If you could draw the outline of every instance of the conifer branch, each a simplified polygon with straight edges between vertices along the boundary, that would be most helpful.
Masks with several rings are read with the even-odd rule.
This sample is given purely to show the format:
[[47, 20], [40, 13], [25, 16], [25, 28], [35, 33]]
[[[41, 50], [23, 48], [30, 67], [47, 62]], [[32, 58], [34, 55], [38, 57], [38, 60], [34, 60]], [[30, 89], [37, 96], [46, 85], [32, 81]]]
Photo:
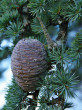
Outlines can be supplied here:
[[[82, 51], [81, 52], [82, 44], [82, 35], [78, 33], [71, 47], [71, 48], [65, 46], [65, 43], [67, 38], [68, 22], [71, 20], [75, 21], [76, 19], [80, 18], [79, 20], [80, 20], [79, 22], [77, 20], [76, 24], [79, 23], [81, 22], [81, 10], [82, 12], [81, 0], [69, 0], [68, 2], [64, 0], [60, 1], [55, 0], [39, 0], [41, 1], [35, 0], [36, 1], [30, 0], [21, 0], [11, 1], [0, 0], [0, 5], [1, 3], [0, 10], [1, 10], [0, 17], [0, 43], [2, 43], [4, 39], [5, 40], [11, 39], [14, 45], [15, 46], [20, 39], [29, 37], [27, 38], [37, 39], [45, 45], [47, 44], [49, 49], [47, 50], [47, 54], [48, 58], [46, 58], [47, 64], [49, 67], [47, 68], [48, 74], [46, 74], [45, 79], [43, 75], [44, 80], [39, 83], [43, 86], [36, 89], [38, 90], [31, 92], [26, 92], [21, 89], [17, 84], [14, 78], [13, 77], [12, 85], [8, 86], [8, 88], [7, 93], [5, 97], [6, 101], [6, 105], [3, 108], [3, 110], [22, 110], [26, 109], [31, 110], [35, 110], [38, 106], [40, 110], [44, 110], [42, 109], [51, 110], [64, 110], [68, 108], [72, 107], [71, 103], [67, 103], [66, 100], [67, 97], [74, 97], [74, 91], [72, 91], [75, 87], [75, 85], [79, 83], [76, 73], [78, 69], [74, 70], [73, 69], [80, 66], [79, 63], [81, 62], [79, 61]], [[56, 43], [52, 40], [49, 33], [48, 32], [47, 28], [52, 25], [55, 26], [59, 25], [60, 31], [59, 29], [57, 40], [56, 38]], [[13, 45], [10, 49], [9, 45], [8, 47], [1, 47], [0, 52], [1, 52], [0, 56], [0, 60], [2, 60], [8, 56], [9, 55], [10, 55], [13, 48]], [[1, 69], [0, 73], [5, 71], [6, 70]], [[40, 62], [40, 65], [42, 67], [43, 62]], [[69, 65], [73, 65], [74, 64], [74, 68], [72, 69], [73, 68]], [[34, 54], [37, 58], [36, 52], [35, 51]], [[54, 96], [55, 94], [57, 97], [56, 99]], [[19, 69], [20, 68], [19, 64], [18, 66], [17, 64], [17, 69], [19, 65]], [[39, 64], [39, 62], [36, 62], [36, 64]], [[29, 96], [33, 96], [30, 99]], [[45, 35], [42, 37], [43, 33]], [[26, 65], [25, 63], [24, 67], [24, 69]], [[54, 97], [51, 99], [52, 95]], [[27, 84], [25, 83], [24, 87]], [[75, 61], [76, 63], [75, 65], [74, 63]], [[23, 77], [22, 75], [21, 78]]]

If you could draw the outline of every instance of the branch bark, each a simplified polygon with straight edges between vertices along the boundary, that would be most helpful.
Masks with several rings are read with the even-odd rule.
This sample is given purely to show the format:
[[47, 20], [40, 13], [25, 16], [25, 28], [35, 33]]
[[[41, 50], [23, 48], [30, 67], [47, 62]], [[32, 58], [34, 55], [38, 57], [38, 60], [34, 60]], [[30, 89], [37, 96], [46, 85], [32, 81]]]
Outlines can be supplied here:
[[61, 23], [59, 23], [59, 28], [60, 28], [57, 39], [56, 40], [58, 41], [63, 40], [63, 43], [66, 43], [67, 38], [66, 40], [67, 36], [67, 32], [68, 26], [68, 21], [65, 20], [61, 20]]
[[39, 21], [43, 31], [46, 38], [46, 40], [48, 44], [48, 48], [50, 49], [58, 44], [54, 43], [56, 42], [53, 42], [47, 30], [40, 17], [37, 16], [37, 18]]

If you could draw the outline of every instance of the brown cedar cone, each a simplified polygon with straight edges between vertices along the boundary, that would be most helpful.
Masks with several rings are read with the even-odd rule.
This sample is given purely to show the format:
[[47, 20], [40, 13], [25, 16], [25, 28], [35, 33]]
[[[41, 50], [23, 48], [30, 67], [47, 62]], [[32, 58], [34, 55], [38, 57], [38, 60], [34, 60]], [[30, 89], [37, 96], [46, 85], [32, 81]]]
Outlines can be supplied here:
[[16, 45], [12, 53], [11, 60], [11, 69], [15, 78], [16, 81], [21, 88], [25, 91], [32, 91], [36, 90], [37, 85], [40, 79], [39, 79], [42, 74], [44, 74], [48, 66], [47, 63], [46, 59], [47, 57], [46, 52], [42, 43], [39, 41], [35, 39], [23, 39], [19, 41]]

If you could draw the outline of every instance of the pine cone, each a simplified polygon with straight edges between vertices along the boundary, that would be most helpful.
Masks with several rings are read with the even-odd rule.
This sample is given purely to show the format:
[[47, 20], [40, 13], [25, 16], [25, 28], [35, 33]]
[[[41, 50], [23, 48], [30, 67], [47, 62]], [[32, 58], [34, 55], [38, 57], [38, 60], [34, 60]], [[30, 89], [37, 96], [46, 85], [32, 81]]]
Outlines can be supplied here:
[[25, 91], [33, 91], [35, 90], [40, 79], [40, 76], [45, 73], [46, 70], [48, 66], [47, 63], [46, 59], [47, 57], [46, 52], [42, 43], [39, 41], [35, 39], [23, 39], [19, 41], [16, 45], [12, 53], [11, 60], [11, 69], [15, 78], [16, 81], [21, 88]]

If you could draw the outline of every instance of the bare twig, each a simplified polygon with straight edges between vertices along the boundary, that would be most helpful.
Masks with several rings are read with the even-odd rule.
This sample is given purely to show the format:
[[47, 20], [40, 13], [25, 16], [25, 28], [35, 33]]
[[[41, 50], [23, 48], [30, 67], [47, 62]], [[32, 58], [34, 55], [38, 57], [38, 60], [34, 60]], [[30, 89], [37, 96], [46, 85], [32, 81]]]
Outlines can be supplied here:
[[48, 44], [48, 48], [52, 48], [53, 47], [58, 45], [54, 42], [53, 41], [50, 36], [47, 30], [40, 17], [37, 16], [37, 18], [39, 21], [43, 31], [46, 38]]

